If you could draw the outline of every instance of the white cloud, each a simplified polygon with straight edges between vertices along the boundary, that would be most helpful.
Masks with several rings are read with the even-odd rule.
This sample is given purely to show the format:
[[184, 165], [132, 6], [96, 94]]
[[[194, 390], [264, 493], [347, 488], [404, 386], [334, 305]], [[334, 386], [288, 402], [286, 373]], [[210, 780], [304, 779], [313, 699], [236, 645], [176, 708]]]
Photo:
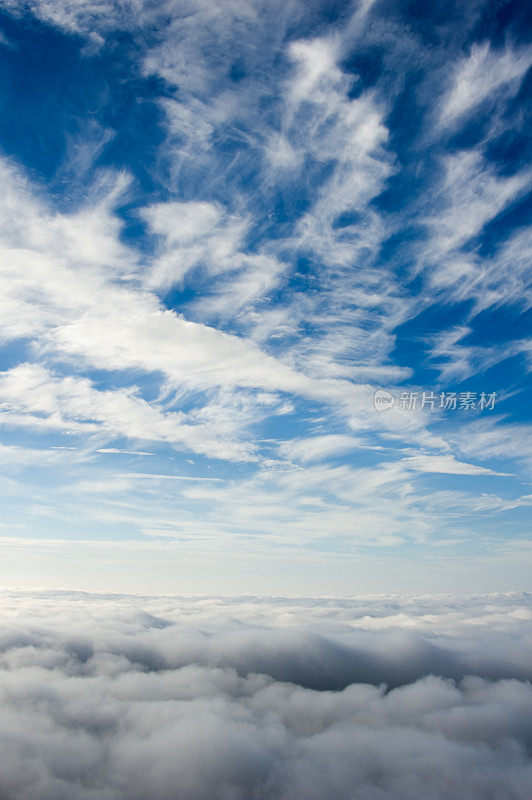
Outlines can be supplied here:
[[462, 60], [455, 66], [452, 84], [442, 99], [439, 112], [439, 125], [445, 127], [455, 124], [469, 114], [488, 98], [503, 91], [506, 96], [511, 96], [516, 93], [523, 77], [532, 64], [532, 48], [514, 49], [510, 47], [498, 51], [491, 48], [488, 41], [481, 44], [474, 44], [468, 57]]
[[[291, 140], [295, 153], [299, 150], [319, 163], [334, 163], [332, 174], [318, 190], [310, 210], [297, 222], [300, 245], [315, 252], [330, 265], [351, 264], [368, 250], [376, 252], [383, 238], [382, 224], [377, 214], [368, 209], [368, 202], [383, 189], [385, 180], [392, 174], [391, 160], [384, 149], [389, 133], [383, 122], [384, 112], [378, 106], [374, 96], [368, 93], [351, 100], [349, 93], [353, 79], [339, 69], [336, 60], [340, 54], [335, 40], [317, 39], [292, 43], [289, 51], [296, 68], [294, 76], [288, 85], [285, 97], [286, 110], [283, 122], [284, 136]], [[363, 219], [335, 230], [334, 225], [342, 213], [355, 212]]]
[[310, 390], [310, 381], [287, 366], [264, 354], [254, 345], [239, 338], [181, 318], [171, 311], [163, 310], [155, 296], [116, 282], [108, 269], [114, 265], [124, 271], [132, 265], [129, 252], [116, 242], [119, 224], [109, 211], [117, 190], [106, 196], [101, 210], [70, 216], [52, 215], [35, 204], [26, 182], [19, 188], [22, 178], [6, 168], [6, 181], [2, 201], [7, 207], [9, 218], [3, 230], [6, 247], [2, 257], [3, 301], [9, 312], [0, 326], [0, 334], [7, 338], [39, 337], [48, 350], [72, 358], [81, 359], [98, 369], [138, 369], [164, 372], [170, 380], [199, 388], [237, 385], [298, 392]]
[[96, 28], [102, 29], [131, 26], [131, 11], [141, 12], [145, 4], [142, 0], [135, 0], [124, 4], [109, 0], [31, 0], [27, 2], [19, 0], [2, 0], [2, 4], [9, 12], [17, 14], [26, 13], [29, 8], [32, 14], [44, 22], [64, 29], [70, 33], [79, 33], [91, 35]]
[[[430, 359], [438, 369], [440, 373], [440, 381], [445, 382], [452, 380], [461, 381], [473, 375], [478, 376], [497, 364], [520, 353], [529, 351], [530, 344], [526, 339], [522, 341], [515, 340], [492, 346], [470, 345], [463, 342], [473, 331], [472, 327], [463, 325], [455, 327], [431, 337]], [[484, 306], [489, 305], [484, 296], [481, 301]]]
[[15, 425], [90, 434], [101, 432], [110, 437], [124, 436], [132, 440], [150, 440], [168, 443], [219, 458], [248, 460], [254, 458], [254, 448], [236, 440], [236, 431], [185, 415], [181, 412], [164, 411], [155, 404], [145, 401], [135, 388], [102, 390], [96, 389], [88, 379], [77, 377], [57, 378], [38, 365], [22, 364], [9, 371], [0, 373], [0, 421], [7, 425]]
[[[196, 800], [221, 794], [240, 800], [257, 795], [269, 800], [320, 800], [325, 796], [408, 800], [421, 795], [441, 800], [462, 796], [482, 800], [504, 797], [527, 800], [531, 771], [527, 749], [532, 698], [530, 686], [530, 611], [527, 595], [475, 598], [409, 598], [307, 599], [139, 598], [66, 593], [2, 593], [0, 705], [6, 725], [1, 740], [7, 758], [0, 782], [1, 792], [25, 800], [43, 800], [51, 796], [73, 800], [135, 800], [143, 798]], [[382, 680], [394, 689], [386, 693]]]
[[481, 310], [494, 305], [514, 305], [528, 309], [532, 304], [532, 295], [528, 279], [528, 273], [532, 252], [532, 226], [528, 226], [512, 234], [509, 239], [501, 244], [491, 258], [484, 258], [474, 273], [474, 279], [467, 288], [468, 294], [476, 297], [476, 309]]
[[341, 455], [360, 446], [361, 442], [354, 437], [343, 434], [331, 434], [301, 439], [294, 439], [282, 443], [279, 448], [280, 452], [285, 458], [298, 460], [303, 462], [326, 459], [331, 456]]
[[127, 450], [119, 448], [98, 448], [96, 452], [100, 453], [113, 454], [118, 454], [139, 455], [143, 456], [148, 455], [155, 455], [149, 452], [143, 451], [131, 450]]
[[[73, 460], [77, 460], [70, 451], [65, 452], [56, 448], [42, 449], [25, 447], [17, 445], [8, 445], [0, 444], [0, 469], [7, 469], [10, 471], [28, 466], [44, 466], [68, 462], [72, 463]], [[84, 457], [81, 453], [78, 458]]]
[[[440, 190], [431, 201], [435, 214], [428, 222], [432, 232], [431, 245], [432, 251], [423, 255], [426, 260], [448, 257], [482, 231], [483, 227], [526, 190], [530, 185], [530, 172], [525, 170], [509, 177], [499, 177], [494, 169], [484, 162], [479, 151], [470, 150], [447, 156], [444, 160], [444, 175]], [[445, 285], [459, 280], [462, 276], [451, 271], [446, 273], [442, 264], [431, 280], [437, 285]], [[464, 261], [464, 268], [467, 276], [467, 261]]]
[[[490, 256], [481, 256], [478, 251], [485, 228], [514, 203], [521, 199], [531, 186], [530, 170], [524, 169], [508, 176], [499, 174], [496, 168], [483, 158], [481, 147], [444, 156], [443, 163], [444, 172], [440, 182], [435, 185], [425, 203], [426, 215], [424, 221], [429, 235], [415, 244], [416, 271], [423, 273], [426, 284], [417, 304], [429, 305], [440, 298], [451, 304], [472, 299], [474, 303], [470, 317], [486, 308], [507, 302], [525, 306], [529, 303], [529, 291], [524, 271], [529, 245], [530, 232], [527, 227], [515, 234]], [[449, 345], [458, 359], [452, 359], [450, 366], [459, 368], [459, 373], [465, 375], [469, 367], [466, 362], [471, 354], [474, 362], [488, 365], [507, 355], [498, 348], [476, 348], [458, 353], [454, 333], [440, 334], [441, 345], [445, 349]]]
[[503, 418], [499, 416], [494, 418], [482, 419], [477, 420], [461, 427], [455, 436], [456, 444], [461, 452], [483, 458], [495, 458], [499, 457], [513, 459], [524, 464], [528, 473], [532, 467], [532, 462], [529, 444], [531, 432], [528, 423], [519, 423], [503, 422]]
[[410, 457], [403, 460], [403, 462], [408, 468], [416, 471], [464, 475], [506, 475], [506, 473], [500, 473], [484, 467], [458, 461], [453, 455], [449, 454], [439, 456], [431, 455], [419, 455]]
[[177, 283], [181, 283], [189, 271], [198, 265], [209, 273], [217, 273], [235, 269], [238, 250], [249, 225], [247, 221], [227, 217], [220, 208], [211, 203], [201, 202], [181, 203], [177, 202], [158, 203], [141, 211], [141, 215], [148, 223], [151, 230], [162, 238], [164, 243], [162, 252], [155, 260], [147, 280], [148, 285], [157, 289], [167, 289]]

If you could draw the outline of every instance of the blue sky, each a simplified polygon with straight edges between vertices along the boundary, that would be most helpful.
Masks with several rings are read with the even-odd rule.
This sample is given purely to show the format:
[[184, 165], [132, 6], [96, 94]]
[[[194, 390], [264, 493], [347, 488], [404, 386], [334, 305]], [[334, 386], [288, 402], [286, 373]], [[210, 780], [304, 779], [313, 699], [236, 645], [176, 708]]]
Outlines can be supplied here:
[[[524, 2], [223, 2], [4, 1], [0, 3], [0, 55], [4, 79], [0, 93], [1, 246], [0, 391], [1, 547], [6, 583], [140, 591], [225, 592], [488, 591], [526, 588], [530, 569], [530, 287], [530, 140], [527, 134], [532, 58], [530, 10]], [[393, 408], [375, 409], [376, 390], [392, 395]]]

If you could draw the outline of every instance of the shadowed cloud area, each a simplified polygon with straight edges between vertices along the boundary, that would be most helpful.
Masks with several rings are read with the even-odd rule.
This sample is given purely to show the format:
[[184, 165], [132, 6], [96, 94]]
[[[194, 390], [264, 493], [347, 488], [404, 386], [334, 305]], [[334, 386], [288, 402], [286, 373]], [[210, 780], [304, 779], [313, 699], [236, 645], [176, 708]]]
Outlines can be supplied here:
[[0, 782], [1, 800], [274, 800], [393, 800], [471, 798], [477, 800], [528, 800], [532, 787], [532, 606], [526, 593], [465, 598], [378, 596], [340, 599], [134, 597], [66, 592], [2, 592], [0, 707], [4, 722], [0, 736], [3, 766]]

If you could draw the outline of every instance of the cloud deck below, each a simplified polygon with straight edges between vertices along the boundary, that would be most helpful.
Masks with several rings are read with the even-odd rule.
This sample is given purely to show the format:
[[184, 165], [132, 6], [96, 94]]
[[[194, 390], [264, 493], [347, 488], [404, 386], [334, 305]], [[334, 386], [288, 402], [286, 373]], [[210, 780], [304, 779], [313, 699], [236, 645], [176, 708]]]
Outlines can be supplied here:
[[134, 597], [63, 592], [29, 593], [5, 592], [1, 594], [0, 665], [1, 750], [0, 797], [4, 800], [299, 800], [413, 800], [455, 800], [529, 800], [532, 789], [532, 611], [528, 595], [517, 594], [470, 598], [375, 597], [340, 599]]

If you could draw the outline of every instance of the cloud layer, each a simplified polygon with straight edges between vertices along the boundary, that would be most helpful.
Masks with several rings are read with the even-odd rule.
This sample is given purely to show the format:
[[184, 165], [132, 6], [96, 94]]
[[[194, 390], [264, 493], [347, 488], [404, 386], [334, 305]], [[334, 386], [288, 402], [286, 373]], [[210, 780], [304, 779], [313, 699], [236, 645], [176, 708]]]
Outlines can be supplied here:
[[0, 795], [7, 800], [203, 800], [208, 797], [223, 800], [320, 800], [328, 795], [342, 800], [411, 800], [414, 796], [440, 800], [527, 800], [532, 786], [532, 686], [532, 610], [528, 595], [459, 598], [257, 599], [100, 596], [77, 593], [2, 593], [0, 701], [4, 722], [0, 736], [3, 762]]

